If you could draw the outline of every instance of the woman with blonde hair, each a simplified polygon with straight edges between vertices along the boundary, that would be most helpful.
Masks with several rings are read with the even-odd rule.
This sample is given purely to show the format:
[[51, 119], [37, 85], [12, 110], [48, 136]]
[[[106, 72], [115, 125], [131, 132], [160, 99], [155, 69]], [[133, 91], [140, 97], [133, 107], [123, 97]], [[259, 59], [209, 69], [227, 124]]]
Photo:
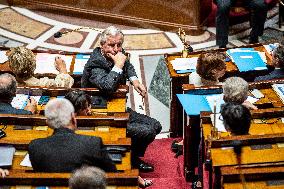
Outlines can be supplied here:
[[36, 68], [36, 59], [34, 54], [31, 50], [26, 48], [27, 47], [19, 46], [21, 47], [11, 48], [10, 52], [8, 52], [9, 66], [12, 71], [16, 76], [17, 81], [22, 85], [31, 86], [55, 87], [67, 87], [69, 88], [73, 86], [74, 80], [67, 72], [66, 65], [64, 61], [60, 57], [56, 57], [55, 60], [54, 65], [59, 72], [55, 79], [51, 79], [47, 77], [39, 78], [34, 77], [34, 72]]

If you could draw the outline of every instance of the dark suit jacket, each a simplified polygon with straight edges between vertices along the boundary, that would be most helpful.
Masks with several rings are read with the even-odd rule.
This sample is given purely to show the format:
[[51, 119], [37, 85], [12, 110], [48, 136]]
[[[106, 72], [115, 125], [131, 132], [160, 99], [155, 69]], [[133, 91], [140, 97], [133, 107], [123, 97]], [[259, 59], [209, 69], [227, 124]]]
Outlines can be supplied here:
[[44, 172], [70, 172], [79, 167], [85, 164], [98, 167], [108, 172], [113, 172], [117, 170], [114, 164], [107, 153], [103, 150], [103, 146], [101, 138], [92, 136], [78, 135], [73, 131], [69, 129], [65, 128], [58, 128], [60, 129], [55, 129], [53, 135], [49, 137], [40, 139], [33, 140], [29, 145], [29, 154], [30, 160], [35, 171]]
[[19, 115], [24, 114], [22, 115], [29, 114], [33, 114], [29, 111], [20, 109], [17, 109], [11, 106], [11, 104], [3, 102], [0, 102], [0, 114], [17, 114]]
[[267, 75], [261, 76], [256, 77], [254, 81], [261, 81], [266, 80], [277, 79], [284, 78], [284, 70], [283, 68], [281, 69], [276, 69], [271, 72]]
[[105, 92], [109, 93], [113, 92], [117, 89], [119, 84], [125, 84], [127, 79], [131, 78], [129, 77], [137, 76], [134, 68], [132, 64], [127, 60], [124, 65], [122, 74], [120, 74], [114, 71], [111, 71], [114, 65], [113, 62], [108, 61], [101, 53], [101, 49], [102, 48], [99, 47], [95, 48], [84, 68], [83, 75], [82, 74], [81, 86], [84, 87], [96, 87]]

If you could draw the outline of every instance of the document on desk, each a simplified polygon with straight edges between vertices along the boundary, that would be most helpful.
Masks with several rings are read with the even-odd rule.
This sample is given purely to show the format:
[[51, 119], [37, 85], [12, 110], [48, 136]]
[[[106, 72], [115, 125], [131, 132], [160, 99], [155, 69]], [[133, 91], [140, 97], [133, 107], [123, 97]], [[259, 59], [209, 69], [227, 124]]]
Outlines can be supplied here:
[[221, 105], [225, 103], [223, 99], [223, 96], [225, 95], [221, 94], [213, 94], [215, 95], [210, 95], [206, 96], [206, 98], [207, 102], [210, 107], [211, 111], [214, 112], [214, 105], [216, 105], [216, 113], [219, 113], [221, 109]]
[[16, 150], [13, 146], [0, 146], [0, 167], [1, 167], [5, 168], [10, 167], [12, 166], [12, 162], [14, 154]]
[[36, 56], [36, 66], [35, 73], [48, 73], [59, 74], [59, 73], [56, 69], [55, 64], [54, 66], [55, 58], [55, 57], [59, 56], [60, 57], [64, 60], [66, 64], [67, 72], [70, 72], [70, 68], [73, 57], [72, 55], [63, 55], [57, 54], [41, 53], [37, 53]]
[[73, 73], [74, 74], [82, 74], [84, 69], [84, 67], [90, 57], [90, 55], [88, 54], [77, 54], [75, 60], [74, 68]]
[[273, 89], [281, 100], [283, 104], [284, 102], [284, 84], [273, 84], [272, 87]]
[[4, 63], [4, 62], [8, 61], [8, 58], [6, 54], [7, 51], [0, 51], [0, 63]]
[[195, 71], [196, 69], [197, 61], [198, 57], [193, 57], [191, 58], [176, 58], [173, 60], [171, 62], [172, 65], [174, 70], [190, 70]]
[[230, 57], [234, 63], [235, 63], [241, 73], [242, 72], [254, 70], [263, 70], [267, 69], [266, 64], [267, 61], [266, 60], [265, 54], [262, 54], [264, 53], [258, 51], [252, 50], [249, 48], [247, 49], [234, 49], [236, 50], [231, 49], [226, 52]]
[[28, 167], [32, 167], [32, 165], [30, 161], [29, 154], [27, 153], [24, 158], [20, 164], [21, 166]]
[[[219, 132], [227, 132], [224, 126], [223, 122], [224, 121], [220, 119], [221, 115], [220, 113], [217, 113], [215, 119], [216, 117], [216, 122], [214, 122], [214, 114], [210, 114], [210, 117], [212, 125], [216, 127]], [[216, 123], [216, 125], [213, 124]]]
[[177, 96], [183, 108], [187, 115], [199, 115], [201, 111], [211, 111], [210, 107], [207, 102], [205, 96], [206, 98], [206, 95], [202, 95], [184, 94], [177, 94]]

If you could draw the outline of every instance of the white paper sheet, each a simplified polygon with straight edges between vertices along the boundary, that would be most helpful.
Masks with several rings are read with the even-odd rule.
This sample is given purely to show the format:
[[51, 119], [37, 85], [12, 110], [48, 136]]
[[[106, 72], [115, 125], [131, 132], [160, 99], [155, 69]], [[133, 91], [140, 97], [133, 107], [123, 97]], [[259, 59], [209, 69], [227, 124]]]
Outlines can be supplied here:
[[220, 119], [219, 119], [221, 115], [222, 114], [218, 113], [216, 115], [216, 126], [214, 124], [214, 114], [210, 114], [211, 121], [213, 126], [214, 126], [218, 129], [217, 130], [221, 132], [226, 132], [226, 130], [224, 126], [223, 121]]
[[173, 69], [177, 70], [181, 70], [196, 69], [197, 61], [198, 57], [194, 57], [192, 58], [177, 58], [171, 61], [171, 63], [173, 67]]
[[29, 154], [26, 154], [25, 158], [23, 160], [20, 164], [21, 166], [28, 167], [32, 167], [32, 165], [29, 158]]
[[72, 55], [63, 55], [57, 54], [41, 53], [37, 53], [36, 58], [36, 66], [35, 73], [48, 73], [59, 74], [59, 73], [56, 69], [54, 64], [55, 60], [55, 57], [59, 56], [60, 57], [64, 60], [66, 64], [67, 72], [70, 72], [70, 68], [73, 57]]
[[8, 51], [0, 51], [0, 63], [3, 63], [7, 61], [8, 59], [7, 55], [6, 57], [6, 52]]

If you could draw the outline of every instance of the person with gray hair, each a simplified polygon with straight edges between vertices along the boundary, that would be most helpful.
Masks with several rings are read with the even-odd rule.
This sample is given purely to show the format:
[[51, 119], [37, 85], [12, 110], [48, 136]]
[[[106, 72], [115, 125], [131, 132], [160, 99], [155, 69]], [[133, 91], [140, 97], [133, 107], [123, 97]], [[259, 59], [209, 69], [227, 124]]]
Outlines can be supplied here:
[[272, 65], [274, 68], [274, 70], [267, 75], [261, 76], [256, 77], [254, 81], [260, 81], [273, 79], [277, 79], [284, 78], [284, 46], [282, 45], [280, 45], [274, 49], [272, 53]]
[[34, 171], [45, 172], [71, 172], [77, 168], [81, 167], [84, 163], [92, 166], [96, 166], [108, 172], [116, 172], [116, 167], [110, 158], [108, 153], [104, 150], [104, 146], [100, 137], [81, 135], [75, 133], [77, 126], [73, 106], [69, 100], [63, 98], [61, 99], [53, 99], [48, 102], [45, 109], [45, 115], [47, 119], [47, 123], [49, 127], [55, 129], [52, 135], [46, 138], [34, 139], [29, 145], [28, 150], [31, 163], [33, 167]]
[[13, 99], [16, 95], [17, 83], [15, 77], [10, 74], [6, 73], [0, 75], [0, 113], [3, 114], [31, 114], [36, 113], [36, 105], [37, 105], [36, 101], [32, 98], [29, 99], [26, 106], [25, 106], [24, 110], [20, 109], [15, 109], [17, 108], [12, 107], [11, 103]]
[[69, 185], [70, 189], [105, 189], [107, 184], [106, 183], [106, 176], [104, 171], [96, 167], [88, 166], [82, 166], [82, 167], [74, 171], [71, 176], [69, 180]]
[[[133, 65], [128, 60], [122, 47], [124, 39], [122, 31], [117, 28], [111, 26], [106, 28], [101, 35], [100, 47], [95, 48], [84, 68], [81, 83], [81, 87], [97, 87], [106, 95], [110, 95], [117, 90], [118, 86], [126, 84], [126, 80], [130, 81], [136, 91], [144, 98], [146, 94], [146, 89], [143, 84], [140, 83], [138, 79]], [[140, 170], [140, 171], [147, 172], [153, 171], [154, 167], [142, 161], [140, 157], [144, 156], [147, 147], [155, 138], [157, 134], [159, 134], [162, 128], [161, 124], [156, 120], [146, 115], [140, 114], [129, 108], [127, 110], [130, 114], [129, 123], [127, 129], [127, 136], [131, 137], [132, 143], [132, 165]]]
[[238, 104], [242, 104], [248, 108], [251, 109], [257, 109], [257, 107], [252, 104], [248, 101], [246, 101], [248, 97], [249, 90], [249, 86], [247, 82], [243, 79], [239, 77], [231, 77], [225, 80], [223, 87], [223, 94], [224, 94], [223, 98], [225, 102], [235, 103]]

